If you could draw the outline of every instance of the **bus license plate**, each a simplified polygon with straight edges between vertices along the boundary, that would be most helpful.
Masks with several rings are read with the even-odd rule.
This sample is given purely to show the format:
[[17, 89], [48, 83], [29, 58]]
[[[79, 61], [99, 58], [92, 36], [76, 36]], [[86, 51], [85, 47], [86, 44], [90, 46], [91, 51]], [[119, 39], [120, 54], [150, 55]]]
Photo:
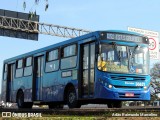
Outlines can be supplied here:
[[125, 96], [128, 97], [134, 97], [134, 93], [125, 93]]

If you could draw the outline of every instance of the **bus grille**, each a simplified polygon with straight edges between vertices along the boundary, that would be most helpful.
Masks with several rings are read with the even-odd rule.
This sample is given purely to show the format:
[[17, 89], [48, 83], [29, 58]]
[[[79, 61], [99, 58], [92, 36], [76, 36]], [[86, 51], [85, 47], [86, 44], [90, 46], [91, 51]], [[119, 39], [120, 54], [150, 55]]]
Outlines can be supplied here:
[[129, 81], [133, 81], [131, 80], [136, 81], [143, 81], [147, 78], [146, 77], [140, 76], [132, 76], [118, 75], [110, 75], [111, 79], [114, 80], [118, 80]]
[[138, 89], [139, 88], [140, 89], [144, 87], [140, 86], [120, 86], [114, 85], [115, 88], [128, 89]]

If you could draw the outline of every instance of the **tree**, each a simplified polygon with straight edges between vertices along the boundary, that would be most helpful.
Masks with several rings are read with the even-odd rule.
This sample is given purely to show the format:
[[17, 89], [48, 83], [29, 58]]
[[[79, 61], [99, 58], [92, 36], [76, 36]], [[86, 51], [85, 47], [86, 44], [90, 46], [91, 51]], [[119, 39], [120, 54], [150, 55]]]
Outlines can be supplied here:
[[158, 95], [160, 92], [160, 63], [155, 63], [153, 67], [150, 71], [150, 74], [152, 78], [151, 81], [151, 91], [152, 89], [151, 94], [152, 92], [151, 96], [152, 94], [152, 98], [150, 99], [155, 100], [159, 99], [158, 96]]
[[160, 63], [155, 63], [153, 67], [150, 71], [151, 75], [154, 79], [160, 78]]

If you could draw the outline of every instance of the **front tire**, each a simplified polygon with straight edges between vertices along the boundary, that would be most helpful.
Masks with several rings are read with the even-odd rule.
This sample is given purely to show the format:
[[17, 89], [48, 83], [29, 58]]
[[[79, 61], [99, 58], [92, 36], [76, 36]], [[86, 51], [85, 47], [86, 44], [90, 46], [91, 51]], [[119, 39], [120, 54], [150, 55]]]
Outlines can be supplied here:
[[82, 105], [78, 102], [76, 92], [74, 88], [70, 88], [67, 93], [67, 103], [70, 109], [71, 108], [80, 108], [81, 106]]

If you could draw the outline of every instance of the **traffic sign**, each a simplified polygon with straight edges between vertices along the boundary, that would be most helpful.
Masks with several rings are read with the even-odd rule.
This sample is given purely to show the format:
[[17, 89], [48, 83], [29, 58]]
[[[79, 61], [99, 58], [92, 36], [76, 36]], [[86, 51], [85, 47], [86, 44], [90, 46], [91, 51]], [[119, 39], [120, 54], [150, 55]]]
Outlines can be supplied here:
[[154, 38], [149, 38], [149, 48], [150, 50], [154, 50], [156, 47], [156, 42]]
[[149, 38], [149, 45], [150, 59], [159, 59], [159, 33], [154, 31], [146, 30], [137, 28], [129, 27], [128, 26], [128, 31], [136, 32], [146, 36]]

